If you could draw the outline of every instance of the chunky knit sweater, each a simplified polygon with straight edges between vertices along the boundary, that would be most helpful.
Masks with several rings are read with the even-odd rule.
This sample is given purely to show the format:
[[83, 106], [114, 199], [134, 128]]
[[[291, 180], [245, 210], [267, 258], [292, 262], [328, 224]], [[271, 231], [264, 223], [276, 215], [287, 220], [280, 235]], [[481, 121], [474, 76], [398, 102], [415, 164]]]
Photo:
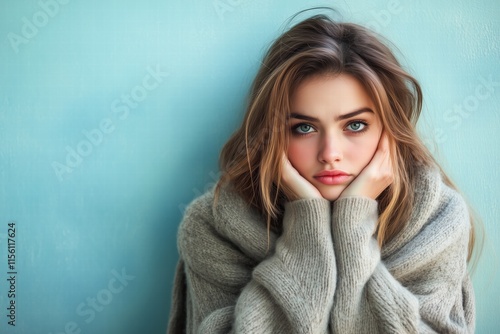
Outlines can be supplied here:
[[474, 331], [475, 311], [472, 285], [467, 270], [467, 252], [470, 226], [467, 208], [461, 196], [442, 182], [439, 171], [422, 169], [417, 177], [416, 206], [404, 229], [381, 249], [374, 236], [378, 214], [377, 201], [362, 197], [346, 197], [331, 203], [325, 199], [303, 199], [285, 203], [282, 234], [270, 232], [268, 248], [268, 234], [265, 220], [239, 196], [227, 189], [222, 190], [217, 205], [213, 206], [213, 190], [193, 201], [188, 208], [178, 231], [178, 245], [180, 256], [176, 272], [168, 333], [319, 333], [470, 333]]

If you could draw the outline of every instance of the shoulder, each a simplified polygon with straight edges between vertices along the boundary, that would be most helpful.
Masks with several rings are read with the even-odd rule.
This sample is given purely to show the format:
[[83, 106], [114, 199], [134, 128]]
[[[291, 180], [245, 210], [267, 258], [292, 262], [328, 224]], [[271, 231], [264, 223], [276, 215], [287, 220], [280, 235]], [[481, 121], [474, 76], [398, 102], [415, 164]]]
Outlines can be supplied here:
[[409, 224], [408, 228], [412, 228], [412, 225], [419, 229], [432, 227], [440, 229], [460, 229], [468, 230], [469, 226], [469, 214], [467, 205], [462, 195], [444, 181], [441, 171], [438, 167], [421, 167], [418, 171], [415, 181], [415, 198], [414, 207]]
[[193, 246], [206, 242], [205, 239], [213, 233], [213, 215], [212, 211], [213, 195], [213, 191], [209, 191], [195, 199], [187, 206], [182, 220], [178, 229], [177, 240], [179, 252], [182, 257], [189, 262], [192, 254], [197, 252], [197, 248]]
[[242, 223], [251, 220], [258, 224], [262, 224], [262, 218], [255, 208], [253, 208], [237, 193], [228, 186], [224, 186], [220, 187], [217, 193], [215, 185], [209, 191], [195, 199], [188, 205], [185, 211], [183, 220], [180, 227], [181, 230], [190, 229], [197, 227], [200, 228], [204, 226], [213, 230], [223, 235], [229, 233], [232, 229], [241, 228]]
[[[194, 259], [200, 259], [204, 257], [230, 256], [239, 253], [251, 258], [259, 258], [264, 256], [268, 247], [267, 228], [266, 224], [259, 213], [246, 202], [243, 198], [226, 186], [221, 187], [216, 197], [215, 186], [213, 188], [191, 202], [186, 209], [183, 219], [179, 227], [178, 236], [178, 246], [180, 254], [188, 262]], [[273, 241], [275, 237], [271, 235], [269, 240]]]
[[200, 196], [191, 201], [191, 203], [186, 207], [181, 225], [180, 226], [181, 229], [185, 227], [185, 225], [189, 225], [199, 221], [203, 220], [208, 222], [213, 221], [213, 209], [212, 211], [214, 196], [214, 189], [211, 189]]
[[462, 195], [456, 190], [445, 183], [440, 170], [438, 167], [420, 167], [415, 177], [414, 202], [414, 207], [409, 220], [401, 232], [392, 240], [387, 244], [383, 251], [384, 256], [388, 256], [409, 244], [414, 246], [419, 245], [427, 245], [430, 247], [445, 247], [451, 243], [459, 241], [467, 242], [470, 229], [470, 219], [467, 205]]
[[227, 228], [223, 228], [218, 206], [230, 204], [226, 203], [221, 203], [220, 198], [214, 207], [214, 188], [191, 202], [186, 209], [184, 217], [179, 227], [177, 241], [180, 256], [185, 265], [185, 271], [193, 280], [196, 276], [197, 283], [206, 282], [230, 290], [239, 291], [250, 276], [250, 268], [255, 267], [255, 261], [241, 250], [243, 246], [241, 241], [233, 239]]
[[[462, 195], [455, 189], [445, 183], [440, 170], [436, 168], [427, 168], [419, 171], [419, 175], [417, 178], [417, 183], [415, 201], [415, 207], [414, 212], [426, 219], [427, 224], [438, 221], [440, 226], [444, 228], [464, 230], [468, 230], [470, 224], [468, 207]], [[418, 182], [423, 179], [431, 180], [427, 186], [422, 186]], [[428, 202], [427, 198], [432, 198], [432, 201]], [[428, 196], [431, 191], [434, 196]]]
[[382, 248], [382, 258], [387, 267], [392, 274], [400, 279], [405, 277], [413, 279], [430, 270], [437, 272], [443, 271], [454, 273], [461, 277], [460, 272], [465, 272], [467, 261], [471, 224], [466, 203], [463, 198], [458, 192], [443, 181], [439, 169], [422, 169], [418, 175], [415, 206], [410, 219], [405, 225], [404, 229], [393, 239]]

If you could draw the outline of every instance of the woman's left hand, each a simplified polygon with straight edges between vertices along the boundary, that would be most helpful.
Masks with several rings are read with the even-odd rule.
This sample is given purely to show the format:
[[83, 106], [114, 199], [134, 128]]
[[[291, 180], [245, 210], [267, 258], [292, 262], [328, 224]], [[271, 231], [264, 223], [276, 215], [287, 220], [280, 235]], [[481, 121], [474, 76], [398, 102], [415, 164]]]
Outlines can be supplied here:
[[348, 186], [341, 194], [339, 198], [354, 196], [362, 196], [376, 199], [393, 181], [393, 171], [390, 153], [389, 141], [387, 136], [384, 131], [380, 138], [376, 152], [368, 164], [361, 172]]

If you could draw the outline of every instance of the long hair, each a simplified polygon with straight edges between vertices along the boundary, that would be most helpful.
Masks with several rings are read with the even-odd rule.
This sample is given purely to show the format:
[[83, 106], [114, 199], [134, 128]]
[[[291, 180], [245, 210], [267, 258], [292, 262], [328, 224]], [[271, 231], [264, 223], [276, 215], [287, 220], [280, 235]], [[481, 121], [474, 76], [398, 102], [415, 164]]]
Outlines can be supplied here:
[[[311, 76], [345, 74], [355, 77], [364, 87], [374, 102], [376, 111], [383, 127], [389, 138], [394, 174], [393, 183], [378, 197], [379, 213], [377, 228], [377, 239], [380, 246], [384, 245], [402, 230], [414, 207], [415, 176], [420, 166], [436, 166], [440, 168], [445, 183], [456, 189], [425, 146], [416, 131], [416, 124], [422, 108], [422, 93], [419, 82], [404, 70], [388, 46], [371, 31], [357, 24], [336, 22], [325, 15], [319, 14], [302, 21], [291, 28], [274, 41], [266, 54], [251, 87], [246, 111], [242, 125], [232, 136], [223, 148], [220, 157], [221, 178], [216, 188], [216, 199], [222, 185], [227, 184], [267, 219], [268, 228], [280, 228], [280, 218], [283, 212], [283, 201], [289, 191], [281, 181], [282, 172], [280, 161], [283, 152], [287, 152], [288, 136], [287, 119], [290, 113], [291, 96], [300, 83]], [[474, 245], [474, 224], [471, 218], [471, 233], [469, 245], [469, 259]]]

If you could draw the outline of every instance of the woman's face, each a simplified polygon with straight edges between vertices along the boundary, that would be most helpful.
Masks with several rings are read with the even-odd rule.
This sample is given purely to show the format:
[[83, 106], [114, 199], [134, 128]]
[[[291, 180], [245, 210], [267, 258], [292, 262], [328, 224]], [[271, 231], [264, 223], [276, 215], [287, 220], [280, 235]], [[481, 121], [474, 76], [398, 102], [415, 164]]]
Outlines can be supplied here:
[[307, 79], [298, 86], [291, 99], [291, 115], [289, 121], [290, 136], [288, 151], [288, 157], [291, 163], [299, 173], [319, 190], [323, 197], [331, 201], [336, 200], [344, 189], [348, 186], [370, 161], [376, 151], [382, 130], [381, 124], [372, 101], [365, 89], [357, 79], [347, 74], [342, 74], [335, 76], [314, 76]]

